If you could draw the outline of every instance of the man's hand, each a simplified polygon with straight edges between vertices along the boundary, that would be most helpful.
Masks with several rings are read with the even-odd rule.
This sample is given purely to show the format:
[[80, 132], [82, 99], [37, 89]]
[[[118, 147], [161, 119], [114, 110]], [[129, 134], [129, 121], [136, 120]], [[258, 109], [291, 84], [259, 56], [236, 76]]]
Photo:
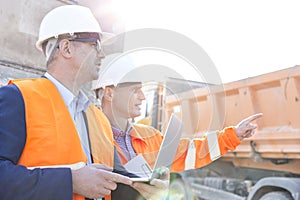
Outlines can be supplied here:
[[72, 170], [73, 192], [74, 193], [81, 195], [88, 198], [101, 198], [107, 195], [110, 195], [111, 191], [117, 189], [117, 183], [121, 183], [129, 185], [132, 185], [132, 181], [128, 177], [118, 174], [112, 172], [112, 169], [104, 165], [98, 164], [89, 165], [84, 167], [77, 170]]
[[150, 181], [150, 184], [143, 183], [141, 182], [137, 182], [133, 183], [132, 187], [135, 189], [142, 195], [147, 199], [157, 199], [155, 200], [163, 199], [161, 200], [165, 199], [168, 194], [169, 182], [170, 177], [170, 173], [168, 168], [163, 168], [160, 170], [163, 170], [161, 176]]
[[256, 124], [252, 124], [251, 122], [261, 117], [262, 117], [263, 114], [262, 113], [258, 113], [248, 117], [248, 118], [242, 120], [239, 124], [235, 126], [236, 132], [237, 137], [241, 140], [240, 141], [244, 139], [245, 138], [251, 137], [254, 133], [257, 126]]

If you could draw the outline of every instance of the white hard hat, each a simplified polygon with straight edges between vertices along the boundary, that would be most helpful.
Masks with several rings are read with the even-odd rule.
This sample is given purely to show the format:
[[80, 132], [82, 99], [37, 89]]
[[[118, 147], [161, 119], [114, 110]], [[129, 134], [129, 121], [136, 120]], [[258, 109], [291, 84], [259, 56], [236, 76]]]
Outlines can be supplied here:
[[[118, 86], [116, 85], [122, 82], [133, 82], [133, 80], [126, 80], [122, 79], [126, 76], [126, 74], [133, 70], [136, 66], [133, 60], [130, 56], [126, 55], [116, 59], [109, 61], [109, 59], [105, 60], [104, 61], [102, 66], [101, 67], [99, 74], [98, 80], [93, 81], [92, 85], [92, 89], [95, 90], [100, 88], [104, 88], [111, 85]], [[138, 82], [140, 80], [134, 80], [134, 82]]]
[[142, 83], [147, 82], [162, 82], [166, 81], [169, 77], [173, 77], [180, 78], [181, 76], [175, 72], [175, 71], [168, 67], [155, 64], [147, 65], [139, 64], [135, 61], [133, 57], [128, 54], [111, 60], [108, 58], [104, 59], [103, 65], [102, 65], [99, 73], [98, 80], [93, 81], [92, 86], [92, 90], [97, 90], [95, 89], [103, 88], [103, 89], [107, 86], [112, 86], [110, 85], [116, 86], [121, 83], [142, 82]]
[[40, 25], [39, 36], [38, 40], [36, 43], [37, 48], [42, 51], [42, 43], [51, 38], [56, 37], [62, 34], [68, 34], [73, 35], [74, 33], [87, 32], [92, 32], [99, 33], [102, 40], [104, 36], [107, 37], [112, 34], [102, 32], [101, 27], [89, 8], [77, 5], [64, 5], [66, 6], [61, 6], [54, 9], [49, 12], [43, 19]]

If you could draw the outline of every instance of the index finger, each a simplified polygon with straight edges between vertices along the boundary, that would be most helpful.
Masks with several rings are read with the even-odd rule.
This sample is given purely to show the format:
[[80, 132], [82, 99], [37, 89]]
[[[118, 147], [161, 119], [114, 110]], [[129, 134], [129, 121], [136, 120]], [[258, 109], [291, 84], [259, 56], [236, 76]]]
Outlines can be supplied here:
[[155, 171], [154, 173], [158, 173], [159, 176], [157, 177], [162, 180], [169, 179], [170, 177], [170, 172], [168, 168], [166, 167], [162, 167], [158, 169], [158, 172]]
[[118, 174], [116, 173], [110, 172], [110, 174], [107, 178], [108, 180], [118, 183], [122, 183], [127, 185], [131, 185], [132, 183], [132, 182], [129, 177], [121, 175], [122, 174]]
[[246, 123], [250, 123], [250, 122], [255, 120], [261, 117], [262, 117], [263, 114], [262, 113], [259, 113], [252, 115], [248, 117], [241, 122]]
[[165, 180], [161, 179], [152, 179], [150, 183], [152, 185], [161, 189], [167, 189], [169, 185], [169, 180], [163, 179]]

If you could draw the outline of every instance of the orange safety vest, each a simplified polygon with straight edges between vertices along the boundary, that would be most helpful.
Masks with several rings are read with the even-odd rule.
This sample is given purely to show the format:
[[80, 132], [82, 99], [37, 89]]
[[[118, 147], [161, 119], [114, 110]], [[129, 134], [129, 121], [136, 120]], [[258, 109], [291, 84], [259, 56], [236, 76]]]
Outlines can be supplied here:
[[[150, 166], [153, 167], [163, 138], [162, 134], [157, 130], [150, 126], [145, 125], [141, 124], [132, 124], [133, 128], [130, 133], [132, 140], [132, 145], [134, 149], [137, 154], [142, 154]], [[218, 139], [220, 151], [220, 154], [223, 155], [229, 150], [234, 150], [240, 143], [240, 142], [236, 135], [233, 127], [228, 127], [222, 131], [218, 132]], [[195, 168], [202, 167], [212, 162], [205, 137], [197, 139], [193, 139], [196, 150], [195, 163]], [[170, 170], [172, 172], [177, 172], [185, 170], [185, 161], [187, 156], [188, 150], [188, 146], [191, 140], [187, 138], [182, 138], [179, 143], [175, 157]], [[122, 152], [119, 146], [117, 144], [117, 150], [123, 164], [127, 163], [128, 161]]]
[[[110, 167], [113, 167], [114, 161], [114, 141], [110, 123], [106, 117], [104, 116], [103, 112], [99, 110], [96, 106], [92, 105], [91, 104], [88, 108], [86, 113], [87, 117], [88, 124], [89, 130], [89, 134], [91, 146], [91, 150], [94, 163], [103, 164], [104, 164]], [[102, 134], [102, 133], [106, 133], [107, 134]]]
[[[86, 114], [88, 123], [89, 135], [90, 139], [91, 149], [93, 159], [93, 163], [104, 164], [110, 167], [113, 167], [114, 161], [114, 141], [112, 132], [110, 124], [108, 120], [104, 115], [96, 106], [92, 105], [90, 105], [87, 110]], [[105, 195], [105, 200], [109, 200], [111, 199], [111, 195], [107, 195], [106, 197]], [[106, 133], [108, 134], [103, 134]]]
[[[65, 104], [60, 94], [52, 82], [45, 78], [40, 78], [36, 79], [15, 80], [9, 82], [14, 84], [18, 87], [22, 94], [25, 106], [26, 130], [26, 143], [18, 164], [23, 165], [29, 168], [32, 167], [70, 165], [81, 162], [86, 163], [87, 159], [81, 145], [80, 140], [73, 121]], [[98, 137], [94, 138], [100, 132], [94, 133], [100, 129], [104, 132], [103, 126], [99, 126], [97, 110], [92, 106], [90, 106], [87, 111], [88, 126], [91, 139], [93, 138], [93, 142], [91, 145], [92, 153], [94, 160], [98, 163], [103, 163], [111, 167], [113, 166], [113, 141], [112, 136]], [[95, 144], [102, 146], [103, 142], [106, 151], [98, 151]], [[82, 200], [85, 198], [73, 193], [73, 200]], [[110, 199], [110, 197], [106, 197], [106, 199]]]

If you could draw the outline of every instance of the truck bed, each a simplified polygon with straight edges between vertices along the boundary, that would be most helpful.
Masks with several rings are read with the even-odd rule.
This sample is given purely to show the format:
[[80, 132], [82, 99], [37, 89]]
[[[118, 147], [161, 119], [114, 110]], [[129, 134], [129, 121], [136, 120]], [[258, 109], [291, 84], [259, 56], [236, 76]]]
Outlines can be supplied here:
[[254, 136], [248, 139], [244, 139], [235, 151], [229, 152], [220, 159], [233, 162], [236, 166], [275, 170], [295, 173], [300, 175], [300, 133], [300, 65], [294, 67], [262, 75], [220, 85], [211, 86], [203, 88], [194, 89], [190, 91], [174, 95], [169, 95], [165, 97], [163, 121], [167, 122], [172, 112], [182, 118], [185, 124], [184, 135], [190, 138], [203, 135], [209, 130], [220, 130], [227, 126], [235, 125], [243, 119], [255, 113], [263, 113], [263, 117], [255, 122], [259, 127]]

